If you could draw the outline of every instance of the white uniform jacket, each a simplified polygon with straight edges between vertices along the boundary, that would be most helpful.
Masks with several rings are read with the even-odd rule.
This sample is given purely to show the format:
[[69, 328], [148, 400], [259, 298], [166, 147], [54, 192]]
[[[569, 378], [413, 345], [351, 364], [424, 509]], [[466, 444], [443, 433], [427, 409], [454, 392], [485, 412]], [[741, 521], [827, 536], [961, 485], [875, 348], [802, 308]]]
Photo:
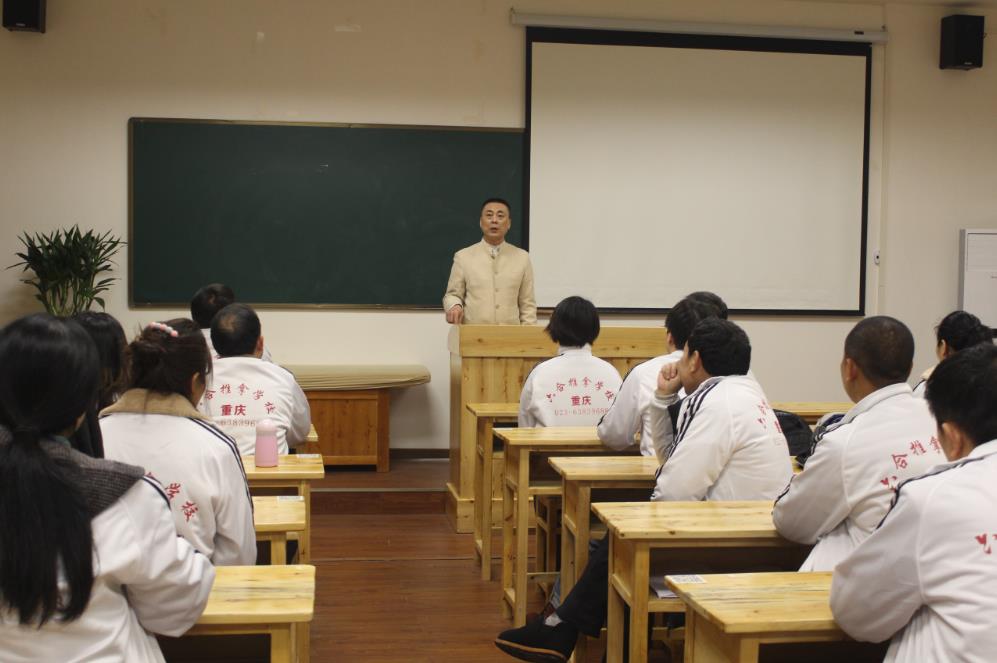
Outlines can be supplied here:
[[106, 457], [142, 467], [162, 485], [172, 509], [177, 532], [216, 565], [253, 565], [257, 557], [252, 505], [244, 470], [235, 442], [214, 426], [183, 397], [176, 394], [164, 395], [140, 389], [128, 390], [115, 404], [103, 410], [100, 422]]
[[[204, 336], [213, 361], [217, 360], [220, 358], [213, 345], [210, 328], [206, 328], [201, 330]], [[272, 356], [268, 348], [264, 346], [262, 353], [261, 359], [268, 362], [273, 362]]]
[[499, 247], [496, 255], [492, 256], [491, 245], [483, 240], [456, 252], [443, 301], [443, 310], [448, 311], [456, 304], [463, 305], [463, 324], [490, 324], [531, 325], [536, 323], [536, 308], [533, 271], [528, 252], [504, 242]]
[[667, 458], [658, 474], [651, 500], [674, 501], [717, 500], [753, 500], [774, 499], [786, 486], [793, 473], [786, 439], [760, 385], [752, 376], [731, 375], [709, 378], [682, 402], [677, 423], [674, 429], [667, 407], [677, 401], [678, 396], [665, 397], [657, 391], [651, 404], [652, 434], [658, 455]]
[[172, 517], [161, 490], [154, 482], [144, 479], [137, 482], [115, 502], [92, 520], [95, 578], [91, 598], [83, 615], [75, 621], [63, 623], [53, 620], [42, 627], [18, 625], [16, 614], [8, 613], [0, 620], [0, 659], [6, 663], [52, 662], [67, 663], [100, 661], [138, 663], [161, 663], [164, 659], [152, 632], [177, 637], [192, 627], [204, 610], [215, 575], [214, 569], [205, 556], [197, 554], [185, 540], [177, 536]]
[[621, 384], [621, 378], [616, 368], [608, 362], [593, 356], [590, 344], [582, 347], [560, 347], [557, 356], [539, 363], [528, 375], [521, 392], [518, 427], [579, 426], [594, 426], [599, 418], [608, 411]]
[[240, 356], [223, 358], [214, 361], [212, 383], [198, 407], [220, 428], [234, 439], [242, 456], [255, 454], [256, 422], [264, 418], [270, 418], [277, 424], [278, 453], [287, 455], [289, 446], [294, 447], [305, 441], [311, 426], [311, 416], [308, 400], [292, 374], [284, 368], [257, 358]]
[[936, 467], [932, 472], [904, 483], [899, 487], [895, 503], [879, 528], [834, 569], [830, 599], [833, 615], [842, 629], [857, 640], [880, 641], [893, 637], [885, 661], [908, 663], [944, 662], [992, 663], [997, 655], [997, 631], [994, 614], [997, 607], [997, 479], [997, 440], [976, 447], [965, 459]]
[[804, 544], [817, 543], [800, 571], [830, 571], [876, 528], [889, 508], [896, 486], [905, 480], [922, 474], [945, 459], [935, 435], [936, 423], [923, 399], [914, 397], [906, 382], [888, 386], [871, 393], [849, 410], [840, 422], [829, 428], [818, 442], [802, 473], [792, 478], [790, 485], [776, 502], [773, 517], [777, 530], [786, 538]]
[[[650, 457], [655, 456], [651, 430], [650, 404], [656, 391], [658, 375], [664, 365], [677, 362], [682, 356], [682, 349], [669, 354], [655, 357], [632, 368], [623, 381], [610, 409], [598, 423], [598, 437], [610, 449], [623, 450], [633, 445], [637, 433], [641, 433], [640, 450], [642, 455]], [[685, 393], [680, 391], [680, 398]]]

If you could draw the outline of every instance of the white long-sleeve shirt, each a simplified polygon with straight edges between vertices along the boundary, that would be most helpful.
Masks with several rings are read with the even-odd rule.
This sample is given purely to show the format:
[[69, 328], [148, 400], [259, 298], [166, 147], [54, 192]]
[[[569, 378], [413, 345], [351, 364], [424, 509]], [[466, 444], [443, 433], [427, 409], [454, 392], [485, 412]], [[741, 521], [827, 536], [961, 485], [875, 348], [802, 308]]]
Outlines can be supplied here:
[[171, 505], [177, 532], [216, 565], [253, 565], [257, 559], [252, 506], [248, 485], [237, 447], [232, 439], [216, 428], [179, 395], [162, 396], [134, 388], [122, 395], [121, 399], [103, 412], [100, 422], [106, 457], [142, 467], [162, 485]]
[[198, 406], [219, 428], [234, 439], [241, 455], [255, 454], [256, 423], [263, 418], [271, 418], [277, 427], [278, 453], [287, 454], [288, 448], [297, 446], [305, 441], [311, 426], [310, 406], [303, 391], [289, 371], [275, 364], [253, 357], [224, 357], [214, 361], [211, 385]]
[[44, 627], [18, 625], [16, 615], [9, 613], [0, 618], [0, 659], [6, 663], [124, 661], [131, 663], [160, 663], [164, 660], [152, 632], [177, 637], [192, 627], [204, 610], [216, 573], [206, 557], [195, 552], [189, 543], [177, 535], [169, 509], [159, 488], [148, 480], [140, 480], [115, 502], [92, 520], [95, 578], [90, 601], [81, 617], [71, 622], [49, 621]]
[[634, 445], [637, 432], [641, 433], [640, 450], [642, 455], [650, 457], [655, 456], [651, 430], [650, 404], [656, 391], [658, 375], [664, 365], [677, 362], [682, 356], [682, 350], [677, 350], [672, 353], [655, 357], [632, 368], [623, 381], [610, 409], [598, 423], [597, 431], [599, 438], [605, 446], [620, 451]]
[[621, 379], [617, 370], [612, 364], [592, 355], [591, 346], [586, 345], [582, 347], [559, 347], [558, 355], [536, 365], [527, 378], [521, 393], [518, 423], [519, 427], [552, 426], [593, 426], [609, 409], [620, 387]]
[[835, 620], [847, 633], [858, 640], [881, 641], [892, 638], [885, 661], [903, 663], [991, 663], [997, 655], [997, 630], [994, 617], [997, 605], [997, 440], [976, 447], [965, 459], [937, 467], [928, 474], [901, 484], [895, 503], [879, 528], [834, 569], [830, 601]]
[[790, 481], [792, 470], [786, 439], [761, 387], [752, 376], [710, 377], [682, 401], [677, 424], [674, 429], [667, 407], [677, 401], [677, 396], [666, 397], [657, 391], [651, 404], [652, 434], [659, 456], [666, 458], [657, 478], [651, 500], [672, 501], [716, 500], [751, 500], [774, 499]]
[[790, 485], [776, 502], [773, 517], [777, 530], [785, 537], [797, 543], [816, 544], [800, 571], [830, 571], [876, 528], [889, 508], [896, 486], [907, 479], [924, 473], [944, 459], [939, 442], [935, 437], [936, 423], [924, 399], [915, 397], [906, 383], [887, 386], [870, 394], [857, 403], [840, 421], [829, 429], [818, 442], [802, 473], [792, 478]]

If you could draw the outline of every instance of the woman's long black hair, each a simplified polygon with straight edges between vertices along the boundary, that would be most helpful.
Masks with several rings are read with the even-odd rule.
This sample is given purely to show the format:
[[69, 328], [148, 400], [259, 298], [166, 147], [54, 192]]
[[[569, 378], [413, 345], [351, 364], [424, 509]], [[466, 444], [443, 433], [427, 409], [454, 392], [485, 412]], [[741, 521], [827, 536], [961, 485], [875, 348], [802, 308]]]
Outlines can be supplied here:
[[[93, 541], [90, 515], [78, 485], [82, 471], [70, 460], [57, 460], [44, 452], [40, 443], [46, 438], [71, 431], [88, 408], [95, 403], [100, 376], [96, 347], [90, 337], [77, 323], [44, 314], [33, 314], [12, 322], [0, 332], [0, 422], [12, 435], [12, 439], [0, 446], [0, 607], [16, 612], [20, 623], [42, 625], [54, 617], [62, 621], [77, 619], [89, 603], [93, 584]], [[64, 593], [59, 590], [60, 573], [68, 588]]]

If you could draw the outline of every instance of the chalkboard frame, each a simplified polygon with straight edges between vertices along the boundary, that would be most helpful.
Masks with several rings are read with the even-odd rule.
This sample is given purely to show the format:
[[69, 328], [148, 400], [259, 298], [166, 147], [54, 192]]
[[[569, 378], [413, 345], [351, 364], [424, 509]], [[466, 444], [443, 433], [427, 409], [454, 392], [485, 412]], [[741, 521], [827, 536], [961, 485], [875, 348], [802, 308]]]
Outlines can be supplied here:
[[[271, 120], [239, 120], [211, 118], [180, 118], [135, 116], [128, 119], [128, 272], [128, 307], [134, 309], [188, 308], [190, 301], [137, 301], [135, 291], [135, 264], [136, 253], [134, 249], [135, 215], [135, 128], [139, 123], [163, 123], [205, 125], [250, 126], [327, 127], [331, 128], [491, 133], [515, 134], [524, 137], [524, 129], [520, 127], [489, 127], [458, 125], [424, 125], [332, 122], [309, 121], [299, 122]], [[288, 303], [268, 302], [254, 302], [250, 296], [243, 300], [255, 308], [273, 310], [442, 310], [442, 299], [446, 285], [445, 281], [440, 283], [440, 304], [386, 304], [378, 303], [364, 304], [354, 303], [292, 302]], [[473, 223], [473, 212], [469, 212], [468, 223]], [[454, 251], [459, 250], [462, 246], [453, 246]], [[502, 191], [495, 195], [503, 195]]]

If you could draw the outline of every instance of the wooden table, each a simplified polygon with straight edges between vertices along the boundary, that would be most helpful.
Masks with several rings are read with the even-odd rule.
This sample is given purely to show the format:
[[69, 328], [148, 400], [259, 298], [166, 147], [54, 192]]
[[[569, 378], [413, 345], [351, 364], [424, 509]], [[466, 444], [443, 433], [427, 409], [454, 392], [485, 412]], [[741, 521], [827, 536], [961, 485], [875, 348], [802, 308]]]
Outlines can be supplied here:
[[[529, 576], [556, 576], [551, 572], [528, 573], [528, 534], [530, 497], [539, 498], [543, 496], [560, 496], [561, 487], [558, 481], [539, 482], [530, 478], [530, 457], [536, 453], [579, 454], [609, 453], [596, 435], [596, 427], [584, 427], [512, 428], [495, 430], [495, 435], [505, 443], [505, 458], [503, 478], [503, 526], [502, 597], [503, 615], [513, 618], [515, 626], [524, 626], [526, 615], [526, 589]], [[538, 539], [538, 549], [543, 545]]]
[[324, 479], [325, 472], [321, 454], [298, 454], [296, 455], [282, 455], [278, 457], [278, 466], [269, 468], [256, 468], [254, 455], [243, 456], [242, 460], [251, 491], [255, 489], [291, 488], [304, 498], [306, 527], [299, 538], [299, 559], [304, 563], [310, 562], [310, 528], [311, 518], [310, 481]]
[[306, 513], [304, 497], [296, 495], [289, 496], [252, 496], [254, 511], [254, 525], [257, 540], [270, 542], [270, 565], [283, 565], [287, 563], [286, 548], [289, 532], [304, 532], [306, 525]]
[[[667, 578], [666, 582], [687, 607], [684, 659], [686, 663], [758, 663], [760, 645], [771, 643], [809, 643], [844, 641], [849, 639], [834, 621], [829, 604], [829, 594], [832, 574], [828, 572], [816, 573], [787, 572], [708, 575]], [[868, 645], [866, 649], [882, 660], [881, 645]]]
[[216, 576], [206, 608], [196, 624], [186, 634], [195, 635], [269, 634], [271, 638], [271, 663], [290, 663], [307, 660], [307, 638], [308, 626], [313, 617], [315, 589], [315, 567], [308, 565], [279, 566], [241, 566], [215, 567]]
[[[660, 466], [656, 458], [641, 456], [555, 457], [548, 461], [562, 479], [562, 497], [563, 501], [561, 539], [560, 595], [562, 599], [568, 594], [587, 563], [589, 553], [592, 489], [645, 489], [649, 497], [654, 486], [656, 474]], [[574, 653], [574, 661], [586, 661], [587, 638], [580, 637]]]
[[[663, 556], [665, 565], [718, 565], [732, 567], [724, 570], [749, 570], [753, 564], [778, 562], [783, 568], [797, 568], [809, 548], [787, 541], [776, 532], [771, 515], [773, 502], [767, 501], [596, 503], [591, 507], [610, 530], [607, 663], [622, 662], [624, 605], [630, 606], [630, 662], [639, 663], [647, 659], [647, 629], [649, 612], [684, 612], [684, 604], [677, 598], [660, 599], [652, 595], [649, 585], [652, 549]], [[689, 571], [683, 568], [674, 572]], [[779, 555], [780, 549], [787, 554]]]
[[826, 414], [833, 412], [846, 413], [854, 404], [850, 402], [772, 402], [770, 404], [773, 409], [791, 412], [801, 417], [807, 424], [812, 425], [816, 424], [820, 418]]
[[474, 476], [474, 533], [475, 553], [481, 568], [481, 580], [491, 580], [491, 554], [493, 511], [493, 471], [495, 459], [493, 437], [493, 430], [495, 422], [516, 422], [518, 418], [519, 403], [469, 403], [466, 408], [476, 417], [476, 450]]

